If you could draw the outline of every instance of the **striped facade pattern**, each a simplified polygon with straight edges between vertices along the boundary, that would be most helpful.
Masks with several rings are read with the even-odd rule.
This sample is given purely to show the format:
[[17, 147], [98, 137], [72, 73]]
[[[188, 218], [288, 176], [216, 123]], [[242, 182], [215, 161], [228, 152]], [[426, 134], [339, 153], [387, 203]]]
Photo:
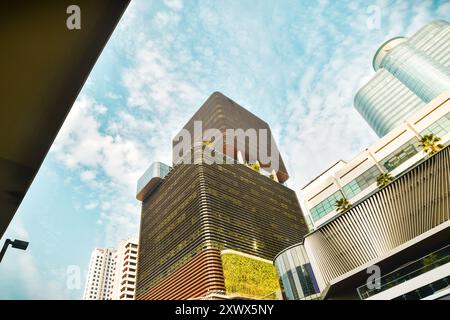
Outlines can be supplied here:
[[160, 282], [145, 293], [139, 296], [139, 300], [183, 300], [191, 298], [204, 297], [210, 293], [219, 292], [225, 292], [225, 288], [220, 251], [215, 249], [207, 249], [201, 251], [188, 262], [171, 274], [167, 278]]
[[313, 263], [315, 274], [320, 274], [324, 284], [362, 265], [382, 256], [382, 255], [450, 219], [450, 149], [447, 147], [438, 153], [422, 162], [402, 175], [389, 185], [379, 190], [355, 205], [352, 209], [339, 216], [307, 236], [304, 243], [309, 257]]
[[[281, 250], [302, 240], [307, 230], [295, 192], [265, 176], [242, 164], [230, 165], [215, 165], [198, 164], [175, 166], [152, 193], [144, 199], [142, 208], [138, 270], [138, 280], [136, 290], [137, 299], [160, 299], [178, 297], [176, 292], [183, 292], [183, 298], [197, 298], [197, 294], [217, 285], [214, 281], [209, 282], [204, 279], [219, 278], [216, 264], [202, 264], [194, 260], [204, 249], [234, 250], [270, 260]], [[180, 269], [189, 264], [202, 266], [195, 269], [196, 276], [192, 275], [190, 282], [185, 282], [177, 275]], [[193, 283], [196, 278], [200, 283]]]
[[271, 261], [279, 251], [301, 240], [308, 231], [296, 195], [294, 191], [251, 169], [244, 165], [200, 165], [203, 182], [204, 198], [207, 210], [208, 221], [206, 225], [207, 240], [208, 246], [218, 247], [222, 250], [229, 249], [256, 256]]
[[[436, 21], [428, 24], [411, 37], [407, 39], [404, 45], [411, 49], [406, 53], [415, 52], [419, 55], [408, 54], [408, 62], [404, 56], [396, 59], [397, 64], [388, 63], [389, 58], [384, 60], [388, 65], [374, 66], [376, 73], [372, 79], [357, 92], [354, 102], [355, 107], [358, 111], [380, 137], [384, 135], [399, 125], [408, 117], [416, 112], [428, 102], [430, 97], [425, 100], [421, 99], [422, 93], [428, 86], [432, 86], [435, 81], [420, 82], [436, 76], [435, 68], [442, 70], [447, 75], [445, 79], [437, 78], [437, 82], [449, 83], [450, 57], [448, 44], [450, 40], [450, 24], [445, 21]], [[388, 56], [402, 49], [400, 43]], [[417, 61], [418, 55], [425, 59]], [[424, 66], [425, 60], [429, 62]], [[378, 57], [376, 53], [374, 61]], [[386, 43], [381, 46], [385, 47]]]
[[201, 207], [200, 194], [200, 179], [197, 166], [185, 165], [180, 165], [170, 171], [162, 182], [142, 203], [138, 267], [136, 291], [137, 300], [154, 285], [188, 261], [197, 253], [201, 251], [205, 238], [203, 213], [206, 211]]
[[[275, 169], [279, 182], [284, 182], [288, 180], [289, 176], [277, 146], [272, 136], [271, 130], [268, 124], [229, 98], [219, 92], [214, 92], [192, 117], [183, 128], [189, 131], [191, 135], [193, 145], [195, 144], [194, 137], [194, 121], [202, 121], [202, 130], [205, 131], [209, 129], [218, 129], [224, 136], [223, 146], [215, 146], [216, 149], [237, 160], [237, 152], [240, 151], [247, 162], [254, 162], [258, 160], [262, 166], [269, 172]], [[265, 163], [264, 159], [260, 159], [259, 140], [257, 145], [254, 140], [241, 141], [234, 138], [234, 148], [231, 148], [226, 142], [226, 129], [241, 129], [246, 132], [249, 129], [253, 129], [259, 132], [259, 130], [266, 130], [267, 134], [267, 143], [266, 150], [268, 150], [268, 156], [278, 154], [278, 168], [271, 163]], [[178, 143], [176, 137], [173, 142], [173, 148]], [[257, 158], [251, 158], [252, 154], [257, 156]]]

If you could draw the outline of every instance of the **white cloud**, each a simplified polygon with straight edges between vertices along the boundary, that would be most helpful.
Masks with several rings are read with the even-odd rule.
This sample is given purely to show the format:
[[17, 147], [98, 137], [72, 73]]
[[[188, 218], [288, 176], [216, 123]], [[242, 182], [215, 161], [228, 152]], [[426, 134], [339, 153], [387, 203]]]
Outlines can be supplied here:
[[[26, 251], [19, 250], [15, 250], [10, 247], [0, 265], [0, 280], [6, 284], [11, 285], [11, 281], [15, 288], [20, 288], [25, 291], [20, 294], [30, 299], [62, 299], [64, 296], [64, 288], [62, 287], [63, 279], [58, 279], [48, 282], [44, 279], [44, 272], [39, 269], [35, 256], [35, 249], [21, 217], [16, 216], [11, 226], [0, 241], [2, 245], [7, 238], [31, 241]], [[13, 287], [10, 293], [6, 287], [5, 290], [0, 290], [0, 299], [7, 299], [16, 298]], [[4, 277], [8, 277], [8, 282]]]
[[[124, 67], [119, 82], [124, 92], [106, 94], [112, 99], [123, 97], [127, 105], [113, 111], [108, 104], [102, 104], [83, 94], [75, 104], [52, 150], [55, 155], [66, 167], [82, 172], [81, 177], [89, 187], [95, 183], [97, 193], [102, 195], [95, 209], [101, 213], [97, 222], [105, 227], [107, 241], [127, 237], [137, 232], [139, 219], [139, 203], [133, 200], [136, 181], [151, 162], [159, 160], [170, 163], [172, 138], [212, 91], [220, 90], [271, 124], [291, 176], [290, 185], [296, 189], [340, 158], [348, 159], [369, 145], [377, 137], [353, 108], [353, 97], [362, 84], [372, 75], [371, 62], [373, 54], [384, 39], [392, 35], [403, 35], [430, 19], [431, 7], [427, 4], [418, 4], [413, 10], [402, 1], [378, 1], [382, 16], [381, 30], [367, 30], [367, 5], [351, 3], [353, 15], [345, 15], [345, 11], [334, 10], [331, 3], [324, 2], [294, 11], [286, 10], [286, 5], [279, 2], [270, 5], [267, 13], [260, 12], [261, 6], [255, 4], [246, 10], [236, 10], [236, 4], [210, 2], [185, 12], [181, 1], [164, 1], [169, 9], [154, 13], [142, 2], [133, 2], [118, 27], [117, 49], [124, 53], [130, 64]], [[148, 28], [149, 20], [163, 29]], [[450, 9], [442, 4], [438, 9], [444, 13]], [[287, 24], [283, 18], [289, 14], [291, 20]], [[183, 31], [179, 27], [179, 21], [183, 21]]]
[[439, 6], [437, 11], [439, 15], [441, 15], [445, 17], [450, 17], [450, 2], [444, 2]]
[[172, 12], [158, 12], [155, 17], [154, 20], [154, 24], [159, 28], [163, 28], [168, 26], [169, 25], [174, 25], [178, 23], [180, 19], [180, 17], [176, 14]]
[[[139, 206], [133, 200], [136, 181], [148, 164], [141, 159], [148, 159], [148, 155], [140, 148], [140, 142], [133, 137], [125, 138], [120, 135], [120, 130], [109, 135], [102, 126], [103, 107], [92, 98], [82, 94], [76, 101], [50, 152], [69, 169], [81, 168], [80, 180], [92, 188], [98, 198], [96, 202], [90, 202], [84, 206], [85, 210], [101, 209], [102, 215], [101, 220], [107, 224], [107, 231], [105, 235], [105, 242], [109, 245], [114, 245], [118, 238], [137, 235], [138, 230], [138, 220]], [[118, 129], [123, 127], [121, 117], [115, 124]]]
[[99, 205], [99, 203], [97, 202], [91, 202], [89, 203], [84, 206], [85, 210], [91, 210], [96, 209]]
[[181, 10], [183, 7], [183, 1], [181, 0], [164, 0], [165, 5], [174, 10]]
[[85, 167], [91, 169], [84, 171], [81, 175], [81, 180], [88, 181], [95, 179], [95, 170], [102, 170], [113, 182], [130, 186], [134, 184], [137, 170], [141, 168], [140, 160], [143, 155], [137, 141], [133, 140], [123, 139], [119, 134], [111, 135], [102, 132], [99, 109], [99, 105], [92, 98], [82, 95], [76, 101], [53, 146], [51, 152], [69, 168]]
[[96, 177], [96, 172], [92, 170], [85, 170], [87, 171], [83, 171], [80, 176], [81, 180], [86, 182], [87, 181], [91, 181], [95, 179]]

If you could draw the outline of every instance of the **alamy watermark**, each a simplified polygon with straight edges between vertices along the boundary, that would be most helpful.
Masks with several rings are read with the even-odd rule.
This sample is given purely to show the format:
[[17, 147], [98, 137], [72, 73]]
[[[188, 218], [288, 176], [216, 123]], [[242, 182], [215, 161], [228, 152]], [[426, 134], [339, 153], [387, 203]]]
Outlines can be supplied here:
[[279, 152], [272, 137], [269, 133], [267, 129], [226, 129], [222, 131], [216, 128], [211, 128], [204, 131], [202, 121], [194, 121], [193, 132], [193, 137], [190, 130], [182, 129], [174, 139], [173, 154], [173, 162], [176, 164], [190, 164], [194, 163], [219, 164], [232, 164], [237, 162], [254, 162], [258, 161], [262, 167], [268, 167], [272, 170], [278, 171], [279, 167]]
[[68, 265], [66, 271], [66, 289], [69, 290], [80, 290], [81, 288], [81, 281], [82, 279], [81, 274], [81, 270], [80, 266], [76, 265]]
[[366, 271], [366, 273], [371, 276], [369, 276], [366, 282], [366, 287], [371, 290], [377, 290], [381, 288], [381, 271], [380, 267], [376, 265], [371, 265], [373, 266], [368, 267]]
[[69, 15], [66, 20], [66, 27], [70, 30], [80, 30], [81, 28], [81, 10], [79, 6], [77, 5], [71, 5], [67, 7], [66, 12]]
[[369, 30], [380, 30], [381, 28], [381, 21], [382, 15], [381, 8], [378, 6], [374, 5], [370, 5], [369, 7], [368, 5], [366, 12], [368, 16], [366, 20], [366, 25]]

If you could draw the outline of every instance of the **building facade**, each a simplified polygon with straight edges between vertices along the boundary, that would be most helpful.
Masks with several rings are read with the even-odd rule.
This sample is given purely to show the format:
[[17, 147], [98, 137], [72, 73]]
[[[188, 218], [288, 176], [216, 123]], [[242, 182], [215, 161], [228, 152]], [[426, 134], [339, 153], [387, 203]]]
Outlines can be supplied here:
[[373, 61], [373, 67], [376, 73], [372, 79], [358, 91], [355, 97], [354, 104], [357, 110], [380, 137], [392, 130], [439, 95], [445, 91], [450, 91], [450, 64], [448, 43], [450, 42], [450, 24], [445, 21], [435, 21], [425, 26], [410, 38], [398, 37], [389, 40], [382, 45], [375, 54]]
[[428, 155], [420, 147], [420, 140], [423, 136], [432, 133], [442, 139], [440, 143], [446, 145], [450, 143], [450, 92], [445, 92], [424, 106], [400, 125], [354, 158], [347, 162], [341, 160], [308, 184], [302, 189], [304, 197], [304, 204], [307, 209], [305, 216], [315, 229], [340, 214], [336, 210], [336, 201], [343, 198], [347, 199], [351, 203], [356, 203], [377, 189], [377, 177], [382, 173], [388, 173], [395, 177], [403, 172]]
[[[319, 285], [325, 296], [346, 298], [357, 297], [357, 288], [364, 287], [368, 276], [366, 271], [369, 266], [378, 265], [381, 270], [381, 288], [364, 295], [368, 290], [359, 289], [361, 296], [367, 298], [390, 288], [397, 284], [412, 280], [404, 276], [414, 271], [421, 275], [438, 267], [442, 269], [438, 281], [450, 275], [449, 255], [441, 254], [449, 251], [444, 249], [448, 244], [448, 237], [450, 230], [450, 147], [447, 147], [435, 155], [425, 159], [417, 165], [405, 172], [390, 184], [357, 203], [348, 211], [338, 216], [304, 238], [304, 245], [312, 264]], [[422, 260], [422, 269], [414, 268], [401, 271], [404, 266]], [[435, 260], [426, 265], [426, 257], [432, 255], [436, 256]], [[418, 288], [430, 284], [423, 279]], [[396, 298], [409, 292], [399, 292], [398, 297], [390, 296], [390, 299]], [[387, 279], [382, 277], [391, 274]], [[346, 283], [350, 288], [345, 289]], [[357, 284], [354, 288], [351, 284]]]
[[111, 249], [105, 249], [97, 248], [92, 252], [91, 256], [83, 298], [85, 300], [110, 300], [112, 297], [114, 276], [115, 256], [115, 250]]
[[[136, 291], [136, 299], [204, 299], [210, 297], [233, 298], [276, 298], [279, 284], [271, 261], [280, 250], [301, 240], [307, 229], [295, 192], [278, 181], [286, 181], [288, 174], [281, 160], [278, 170], [265, 164], [271, 174], [266, 173], [263, 166], [244, 164], [248, 146], [238, 145], [233, 150], [224, 145], [214, 146], [211, 152], [233, 160], [233, 164], [207, 164], [202, 161], [192, 164], [176, 163], [164, 176], [161, 170], [146, 178], [147, 183], [140, 183], [137, 195], [142, 201], [138, 279]], [[204, 128], [216, 128], [220, 129], [240, 128], [240, 123], [254, 124], [256, 128], [268, 128], [267, 124], [220, 93], [214, 93], [184, 127], [190, 131], [194, 120], [202, 120]], [[199, 149], [193, 148], [192, 153], [206, 149], [205, 145]]]
[[138, 244], [137, 240], [129, 239], [131, 240], [122, 240], [120, 242], [115, 255], [114, 278], [113, 285], [112, 300], [134, 300], [135, 298], [136, 277], [137, 271]]
[[320, 291], [311, 266], [308, 256], [304, 247], [302, 244], [296, 244], [280, 252], [274, 259], [274, 264], [278, 273], [280, 283], [282, 286], [282, 292], [284, 300], [305, 300], [320, 299]]
[[[355, 96], [355, 106], [369, 124], [382, 138], [350, 161], [339, 161], [303, 188], [306, 219], [313, 229], [302, 241], [280, 252], [274, 260], [286, 299], [315, 299], [320, 294], [320, 299], [399, 299], [450, 299], [450, 192], [450, 62], [449, 58], [450, 26], [446, 21], [437, 21], [427, 25], [409, 39], [397, 37], [384, 43], [375, 55], [373, 63], [376, 74]], [[440, 140], [431, 153], [427, 153], [423, 145], [430, 134]], [[350, 205], [343, 211], [337, 212], [337, 200], [347, 200]], [[389, 178], [385, 184], [378, 184], [377, 180], [384, 177]]]
[[117, 249], [107, 249], [97, 248], [92, 251], [91, 258], [83, 298], [85, 300], [134, 300], [135, 296], [136, 277], [137, 267], [138, 245], [136, 240], [121, 240]]
[[[444, 299], [450, 296], [450, 250], [448, 242], [450, 231], [450, 145], [434, 155], [426, 158], [396, 178], [393, 182], [362, 199], [347, 211], [339, 215], [305, 236], [303, 242], [280, 253], [274, 262], [282, 282], [286, 272], [286, 262], [279, 261], [283, 259], [289, 264], [289, 270], [296, 269], [302, 271], [291, 275], [290, 280], [298, 283], [305, 287], [305, 276], [315, 277], [322, 299]], [[288, 298], [303, 299], [314, 297], [315, 293], [298, 295], [298, 285], [285, 286], [285, 294]], [[304, 247], [306, 257], [289, 260], [285, 252], [296, 250], [302, 253]], [[373, 282], [367, 281], [374, 272], [378, 272]], [[302, 268], [309, 260], [311, 269]]]

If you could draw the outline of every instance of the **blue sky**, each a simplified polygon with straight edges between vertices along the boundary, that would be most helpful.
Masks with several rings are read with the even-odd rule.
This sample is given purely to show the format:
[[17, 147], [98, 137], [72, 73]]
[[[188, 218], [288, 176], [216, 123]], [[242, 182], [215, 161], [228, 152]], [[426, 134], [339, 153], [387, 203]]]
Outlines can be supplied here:
[[[379, 1], [373, 2], [236, 0], [186, 1], [177, 0], [135, 1], [128, 8], [97, 63], [72, 109], [4, 238], [18, 238], [31, 241], [28, 251], [9, 250], [0, 266], [0, 299], [81, 299], [84, 286], [84, 277], [93, 247], [115, 246], [120, 239], [138, 235], [140, 204], [134, 198], [136, 181], [152, 161], [171, 162], [171, 139], [212, 92], [220, 91], [268, 122], [271, 126], [291, 177], [287, 184], [297, 191], [310, 179], [339, 159], [349, 159], [376, 140], [376, 136], [353, 108], [353, 98], [356, 92], [373, 74], [371, 63], [373, 55], [382, 42], [393, 36], [412, 34], [429, 21], [450, 18], [450, 3], [445, 1]], [[81, 271], [80, 286], [69, 284], [68, 269]]]

